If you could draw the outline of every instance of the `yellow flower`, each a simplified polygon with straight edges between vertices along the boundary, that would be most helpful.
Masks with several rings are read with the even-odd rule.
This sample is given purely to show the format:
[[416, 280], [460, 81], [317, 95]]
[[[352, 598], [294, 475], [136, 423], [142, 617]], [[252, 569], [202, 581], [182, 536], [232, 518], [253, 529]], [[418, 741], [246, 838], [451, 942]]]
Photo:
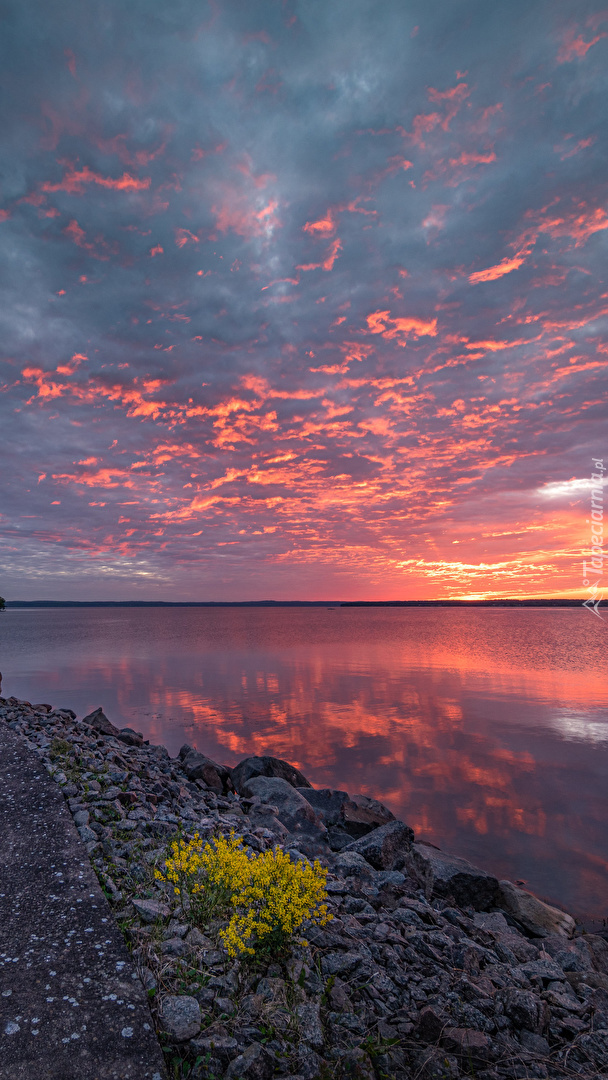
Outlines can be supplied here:
[[243, 847], [243, 840], [232, 831], [229, 838], [218, 836], [204, 846], [198, 832], [190, 842], [174, 841], [171, 845], [171, 854], [165, 863], [165, 873], [155, 870], [155, 878], [173, 884], [177, 896], [184, 890], [193, 899], [204, 902], [207, 896], [221, 906], [222, 899], [232, 911], [227, 928], [219, 933], [230, 956], [254, 953], [254, 946], [273, 934], [282, 939], [289, 938], [306, 922], [324, 925], [332, 918], [323, 902], [326, 898], [326, 871], [317, 860], [311, 865], [292, 861], [289, 855], [280, 849], [250, 855]]

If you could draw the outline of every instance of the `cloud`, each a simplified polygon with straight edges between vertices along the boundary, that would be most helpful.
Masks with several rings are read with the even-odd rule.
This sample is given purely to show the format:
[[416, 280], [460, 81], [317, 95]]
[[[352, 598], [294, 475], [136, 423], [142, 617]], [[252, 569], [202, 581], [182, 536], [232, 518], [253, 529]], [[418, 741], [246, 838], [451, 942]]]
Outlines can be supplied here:
[[584, 5], [575, 22], [561, 0], [544, 12], [517, 3], [507, 25], [492, 5], [458, 0], [453, 11], [389, 0], [379, 14], [360, 0], [289, 11], [271, 0], [251, 4], [146, 6], [110, 4], [97, 12], [66, 0], [59, 22], [47, 5], [17, 6], [5, 21], [6, 38], [2, 201], [0, 409], [7, 453], [1, 484], [3, 594], [28, 596], [40, 589], [39, 566], [51, 596], [70, 588], [107, 596], [108, 565], [123, 595], [141, 595], [154, 579], [169, 596], [231, 598], [282, 595], [400, 596], [530, 594], [581, 589], [575, 553], [585, 540], [579, 512], [591, 456], [603, 453], [602, 338], [606, 316], [604, 175], [601, 120], [606, 96], [604, 17]]

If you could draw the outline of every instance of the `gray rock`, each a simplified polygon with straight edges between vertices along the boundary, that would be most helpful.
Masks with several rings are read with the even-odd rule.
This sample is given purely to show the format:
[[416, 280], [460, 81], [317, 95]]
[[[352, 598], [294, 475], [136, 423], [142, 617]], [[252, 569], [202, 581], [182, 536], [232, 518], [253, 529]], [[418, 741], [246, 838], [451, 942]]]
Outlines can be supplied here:
[[172, 995], [164, 997], [161, 1001], [159, 1016], [161, 1028], [173, 1039], [179, 1043], [196, 1037], [200, 1031], [201, 1025], [201, 1011], [198, 1001], [193, 997], [186, 995]]
[[362, 876], [371, 877], [373, 871], [370, 864], [359, 852], [351, 850], [345, 850], [335, 857], [334, 864], [337, 873], [345, 877], [356, 876]]
[[575, 929], [574, 919], [566, 913], [544, 903], [531, 894], [519, 888], [509, 881], [503, 879], [500, 883], [499, 892], [494, 905], [500, 907], [509, 914], [528, 932], [533, 935], [541, 938], [551, 935], [559, 934], [564, 937], [572, 937]]
[[144, 743], [143, 734], [135, 731], [131, 728], [127, 727], [120, 730], [116, 736], [117, 739], [129, 746], [142, 747]]
[[557, 980], [564, 981], [564, 972], [555, 961], [549, 958], [525, 962], [517, 968], [529, 979], [541, 979], [545, 985], [551, 981]]
[[252, 806], [249, 817], [251, 829], [261, 828], [268, 829], [274, 838], [281, 843], [288, 834], [288, 830], [277, 817], [278, 807], [271, 806], [266, 804], [258, 804]]
[[232, 771], [232, 778], [236, 791], [240, 794], [246, 794], [245, 787], [249, 780], [257, 776], [274, 777], [282, 779], [295, 788], [303, 787], [307, 789], [311, 787], [310, 783], [296, 767], [285, 761], [271, 756], [250, 756], [239, 763]]
[[81, 827], [89, 825], [90, 816], [88, 811], [84, 810], [78, 810], [74, 815], [74, 821], [77, 827]]
[[236, 1039], [227, 1035], [217, 1035], [209, 1037], [193, 1039], [190, 1045], [195, 1054], [204, 1056], [208, 1054], [219, 1058], [224, 1066], [238, 1055], [238, 1044]]
[[531, 1053], [544, 1057], [548, 1056], [550, 1052], [550, 1046], [547, 1040], [542, 1036], [524, 1029], [519, 1033], [521, 1043], [525, 1050]]
[[399, 870], [407, 860], [414, 838], [413, 830], [402, 822], [398, 821], [392, 821], [374, 830], [365, 836], [352, 842], [345, 850], [349, 852], [360, 854], [377, 870]]
[[516, 1030], [524, 1028], [534, 1033], [540, 1034], [550, 1021], [550, 1010], [546, 1003], [533, 993], [529, 991], [512, 987], [508, 987], [497, 994], [498, 1000], [502, 1002], [505, 1014], [511, 1021]]
[[201, 780], [213, 791], [219, 796], [227, 791], [232, 789], [231, 770], [226, 766], [221, 765], [187, 745], [180, 749], [179, 754], [183, 770], [190, 781]]
[[164, 919], [168, 917], [170, 913], [168, 906], [159, 902], [152, 900], [134, 898], [132, 902], [136, 911], [145, 923], [152, 923], [159, 919]]
[[316, 789], [308, 785], [297, 785], [298, 791], [314, 808], [328, 828], [343, 823], [343, 809], [345, 804], [351, 800], [348, 792], [331, 789]]
[[446, 854], [433, 846], [424, 844], [416, 844], [412, 846], [408, 864], [409, 871], [423, 886], [427, 896], [451, 897], [461, 907], [471, 906], [478, 910], [485, 910], [495, 905], [499, 894], [498, 880], [487, 872], [458, 857]]
[[172, 937], [162, 942], [161, 951], [163, 955], [179, 957], [184, 956], [189, 950], [188, 945], [181, 937]]
[[97, 842], [97, 836], [93, 831], [87, 824], [78, 828], [78, 830], [81, 840], [86, 844], [90, 843]]
[[109, 736], [117, 736], [120, 730], [112, 724], [104, 713], [102, 707], [98, 708], [83, 718], [81, 723], [87, 724], [100, 733]]
[[442, 1037], [442, 1043], [448, 1050], [468, 1060], [473, 1059], [485, 1060], [489, 1056], [491, 1041], [487, 1034], [471, 1028], [447, 1028]]
[[320, 1002], [310, 1001], [305, 1003], [298, 1005], [296, 1010], [302, 1041], [313, 1047], [317, 1051], [322, 1049], [324, 1041], [323, 1030], [321, 1022], [320, 1009]]
[[275, 1061], [273, 1055], [263, 1046], [259, 1043], [251, 1043], [245, 1051], [231, 1062], [225, 1074], [226, 1080], [269, 1080], [273, 1074]]
[[285, 780], [279, 777], [268, 777], [259, 775], [251, 778], [241, 787], [247, 796], [258, 797], [262, 802], [271, 804], [277, 808], [277, 818], [292, 834], [304, 833], [319, 838], [326, 836], [327, 830], [312, 806], [296, 789]]
[[357, 839], [378, 827], [394, 819], [393, 813], [377, 801], [364, 795], [350, 796], [347, 792], [333, 789], [316, 789], [309, 787], [297, 787], [301, 794], [310, 802], [322, 819], [327, 828], [331, 830], [330, 841], [333, 850], [342, 850], [353, 839]]
[[543, 950], [551, 956], [564, 972], [582, 972], [595, 970], [593, 954], [585, 937], [575, 938], [571, 941], [565, 940], [562, 935], [551, 935], [541, 940]]

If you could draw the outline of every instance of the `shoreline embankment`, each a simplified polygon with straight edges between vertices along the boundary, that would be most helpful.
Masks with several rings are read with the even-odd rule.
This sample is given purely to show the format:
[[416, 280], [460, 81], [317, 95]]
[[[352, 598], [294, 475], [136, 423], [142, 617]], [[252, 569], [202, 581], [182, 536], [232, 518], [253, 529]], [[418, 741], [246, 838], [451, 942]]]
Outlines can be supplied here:
[[[608, 1070], [608, 943], [602, 935], [580, 933], [572, 917], [513, 885], [415, 838], [411, 829], [374, 798], [313, 787], [295, 767], [277, 757], [250, 757], [229, 769], [186, 744], [175, 759], [130, 728], [117, 729], [99, 708], [80, 721], [71, 710], [0, 697], [0, 741], [4, 723], [42, 763], [64, 797], [81, 845], [109, 902], [151, 1006], [152, 1019], [173, 1074], [194, 1080], [353, 1077], [365, 1080], [475, 1076], [479, 1080], [515, 1080], [520, 1077], [597, 1077]], [[222, 920], [212, 916], [201, 926], [160, 875], [171, 840], [226, 838], [237, 834], [251, 857], [280, 849], [302, 867], [317, 861], [324, 868], [330, 923], [311, 926], [278, 956], [231, 957], [221, 943]]]

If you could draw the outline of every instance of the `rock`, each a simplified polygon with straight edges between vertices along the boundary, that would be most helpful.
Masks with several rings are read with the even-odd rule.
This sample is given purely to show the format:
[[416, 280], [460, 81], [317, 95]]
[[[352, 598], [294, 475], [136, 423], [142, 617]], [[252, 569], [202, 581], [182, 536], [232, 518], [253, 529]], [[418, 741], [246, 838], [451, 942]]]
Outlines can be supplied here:
[[215, 947], [211, 939], [204, 935], [198, 928], [194, 927], [187, 934], [185, 940], [192, 948], [198, 948], [210, 950], [213, 950]]
[[542, 1036], [524, 1029], [519, 1033], [521, 1043], [525, 1050], [531, 1053], [541, 1056], [548, 1056], [550, 1052], [550, 1046], [547, 1040]]
[[161, 1000], [159, 1019], [161, 1027], [171, 1038], [178, 1042], [182, 1042], [196, 1037], [200, 1031], [201, 1025], [201, 1011], [198, 1001], [193, 997], [186, 995], [170, 995]]
[[438, 1041], [447, 1024], [446, 1018], [439, 1013], [433, 1008], [429, 1006], [422, 1009], [419, 1015], [417, 1028], [417, 1032], [424, 1041], [429, 1043]]
[[81, 840], [86, 844], [90, 843], [97, 842], [97, 836], [93, 831], [87, 824], [78, 828], [78, 830]]
[[530, 980], [542, 980], [544, 985], [552, 981], [564, 981], [564, 973], [557, 963], [550, 958], [545, 958], [526, 962], [520, 965], [518, 969]]
[[582, 939], [593, 956], [594, 965], [597, 971], [608, 976], [608, 941], [598, 935], [588, 934]]
[[250, 815], [249, 816], [251, 829], [261, 828], [268, 829], [275, 840], [282, 842], [288, 834], [288, 830], [277, 817], [278, 807], [271, 806], [266, 804], [258, 804], [251, 807]]
[[104, 735], [116, 737], [119, 733], [119, 729], [112, 724], [104, 713], [102, 707], [98, 708], [83, 718], [81, 723], [90, 725], [96, 731]]
[[189, 951], [187, 943], [180, 937], [172, 937], [162, 942], [161, 951], [163, 955], [179, 957], [183, 956]]
[[417, 1080], [458, 1080], [462, 1075], [455, 1056], [447, 1055], [445, 1051], [440, 1051], [429, 1047], [417, 1055], [415, 1072], [413, 1074]]
[[433, 846], [424, 844], [414, 844], [411, 849], [408, 865], [409, 872], [422, 884], [429, 899], [431, 896], [450, 897], [461, 907], [473, 906], [477, 911], [487, 909], [496, 903], [499, 893], [498, 879], [458, 857], [446, 854]]
[[602, 989], [608, 991], [608, 976], [598, 972], [571, 972], [569, 971], [565, 973], [565, 977], [569, 984], [577, 991], [581, 984], [586, 985], [594, 989]]
[[261, 776], [279, 778], [284, 780], [294, 788], [302, 787], [307, 789], [311, 788], [310, 783], [296, 767], [285, 761], [271, 756], [250, 756], [239, 763], [232, 771], [232, 778], [236, 791], [240, 794], [246, 794], [244, 788], [250, 779]]
[[270, 1080], [273, 1074], [275, 1062], [273, 1056], [263, 1045], [254, 1042], [248, 1046], [244, 1053], [235, 1058], [228, 1067], [225, 1074], [226, 1080]]
[[90, 818], [89, 812], [85, 810], [79, 810], [74, 815], [74, 821], [76, 826], [79, 827], [88, 826]]
[[354, 1080], [375, 1080], [375, 1072], [369, 1055], [361, 1048], [357, 1048], [347, 1052], [342, 1058], [342, 1065], [343, 1075]]
[[333, 789], [316, 789], [308, 785], [297, 785], [298, 792], [311, 804], [323, 821], [327, 828], [343, 823], [343, 806], [351, 800], [347, 792]]
[[143, 734], [139, 733], [128, 727], [125, 727], [117, 733], [116, 738], [127, 745], [139, 747], [142, 747], [144, 743]]
[[345, 850], [338, 855], [334, 860], [334, 864], [338, 872], [346, 877], [353, 876], [361, 876], [370, 877], [373, 871], [371, 866], [359, 851]]
[[313, 1047], [316, 1050], [321, 1050], [324, 1042], [323, 1030], [321, 1022], [320, 1011], [320, 1002], [310, 1001], [297, 1006], [296, 1010], [301, 1034], [302, 1041]]
[[221, 765], [185, 744], [181, 749], [179, 753], [183, 770], [190, 781], [201, 780], [216, 794], [220, 795], [232, 789], [231, 770], [226, 766]]
[[159, 919], [164, 919], [168, 917], [170, 913], [169, 909], [166, 905], [153, 900], [141, 899], [136, 898], [131, 901], [136, 911], [145, 923], [152, 923]]
[[508, 1016], [516, 1030], [524, 1028], [534, 1033], [540, 1034], [550, 1021], [550, 1011], [547, 1004], [530, 991], [517, 989], [513, 987], [508, 987], [497, 994], [498, 1000], [502, 1002], [505, 1015]]
[[491, 1041], [487, 1034], [471, 1028], [446, 1028], [441, 1041], [447, 1050], [464, 1057], [483, 1060], [487, 1058], [491, 1047]]
[[365, 836], [352, 842], [344, 851], [360, 854], [377, 870], [399, 870], [407, 860], [414, 837], [413, 830], [402, 822], [398, 821], [393, 821], [373, 830]]
[[331, 845], [334, 850], [342, 850], [353, 838], [357, 839], [378, 827], [394, 820], [394, 816], [390, 810], [377, 801], [364, 795], [349, 796], [347, 792], [331, 789], [316, 789], [310, 787], [297, 787], [301, 794], [310, 802], [322, 819], [327, 828], [332, 830], [331, 837]]
[[595, 970], [594, 957], [586, 938], [581, 937], [566, 941], [562, 935], [550, 935], [542, 940], [543, 951], [549, 954], [564, 972], [582, 972]]
[[374, 829], [395, 820], [394, 814], [380, 802], [362, 794], [351, 795], [349, 802], [343, 808], [344, 823], [346, 831], [357, 838]]
[[218, 1057], [224, 1066], [238, 1055], [238, 1044], [236, 1039], [227, 1035], [217, 1035], [209, 1037], [193, 1039], [191, 1043], [191, 1048], [194, 1052], [196, 1056], [200, 1055], [204, 1056], [209, 1055]]
[[282, 778], [258, 775], [247, 780], [242, 789], [247, 796], [258, 797], [262, 802], [271, 804], [277, 808], [277, 817], [291, 834], [305, 833], [320, 838], [326, 836], [327, 830], [312, 806], [295, 788]]
[[499, 884], [499, 892], [494, 905], [500, 907], [517, 921], [530, 935], [542, 938], [551, 935], [558, 934], [569, 939], [573, 935], [575, 928], [575, 921], [570, 915], [544, 903], [531, 894], [519, 888], [509, 881], [503, 879]]
[[349, 976], [359, 966], [364, 958], [358, 953], [352, 952], [336, 953], [325, 953], [321, 960], [321, 969], [324, 976]]

